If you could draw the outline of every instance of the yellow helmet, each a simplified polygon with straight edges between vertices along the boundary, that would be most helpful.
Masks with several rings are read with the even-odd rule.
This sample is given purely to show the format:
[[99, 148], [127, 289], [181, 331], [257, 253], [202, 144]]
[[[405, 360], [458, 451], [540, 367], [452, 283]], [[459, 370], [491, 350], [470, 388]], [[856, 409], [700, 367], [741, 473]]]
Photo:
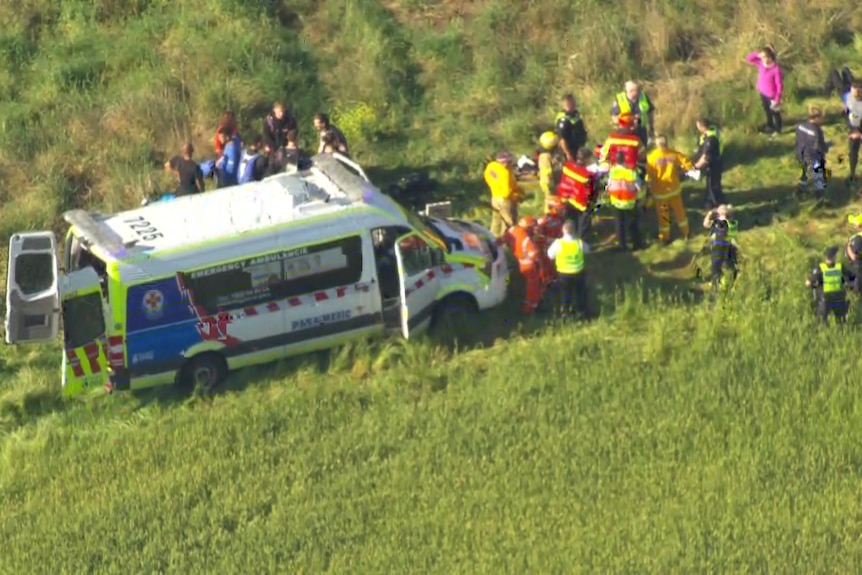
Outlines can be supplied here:
[[862, 213], [858, 213], [860, 214], [852, 214], [848, 215], [848, 223], [855, 226], [862, 226]]
[[552, 131], [547, 131], [540, 135], [539, 142], [540, 146], [546, 150], [552, 150], [558, 145], [559, 141], [559, 137]]

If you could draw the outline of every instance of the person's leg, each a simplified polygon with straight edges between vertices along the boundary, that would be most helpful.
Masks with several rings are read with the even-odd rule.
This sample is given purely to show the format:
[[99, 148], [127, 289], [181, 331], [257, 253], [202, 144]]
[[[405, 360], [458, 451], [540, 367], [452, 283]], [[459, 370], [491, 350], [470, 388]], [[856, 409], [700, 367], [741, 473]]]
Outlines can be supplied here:
[[670, 210], [673, 214], [674, 218], [682, 236], [687, 240], [691, 232], [681, 192], [680, 194], [669, 200]]
[[708, 181], [710, 188], [710, 196], [717, 206], [726, 203], [726, 201], [723, 193], [722, 180], [722, 169], [710, 169], [710, 177]]
[[773, 114], [771, 108], [771, 100], [762, 94], [760, 94], [761, 102], [767, 122], [765, 127], [767, 131], [775, 131], [774, 119]]
[[660, 199], [655, 199], [655, 208], [658, 225], [658, 236], [660, 241], [665, 242], [669, 242], [671, 233], [670, 226], [670, 206], [668, 200]]
[[615, 230], [619, 247], [626, 250], [626, 240], [627, 210], [625, 210], [615, 207]]
[[575, 276], [573, 281], [573, 285], [576, 309], [578, 314], [584, 319], [588, 318], [589, 314], [588, 307], [588, 298], [586, 277], [584, 270]]
[[576, 227], [578, 235], [581, 239], [587, 240], [592, 228], [592, 214], [588, 207], [588, 209], [583, 211], [577, 210], [577, 218]]
[[843, 81], [842, 74], [836, 69], [832, 69], [829, 73], [825, 84], [824, 85], [824, 96], [830, 96], [835, 90], [839, 90], [839, 96], [844, 93], [843, 86]]
[[559, 302], [557, 315], [562, 318], [570, 316], [573, 303], [574, 283], [572, 275], [559, 275]]
[[828, 303], [824, 297], [818, 297], [816, 305], [815, 314], [818, 320], [825, 322], [828, 322], [829, 312]]
[[782, 123], [782, 116], [780, 111], [771, 111], [773, 118], [773, 124], [775, 127], [775, 131], [779, 133], [782, 131], [783, 124]]
[[535, 267], [529, 270], [525, 270], [524, 276], [526, 291], [524, 304], [521, 310], [526, 313], [531, 313], [535, 311], [541, 301], [542, 293], [542, 283], [539, 271]]
[[849, 162], [850, 176], [851, 180], [855, 178], [857, 168], [860, 149], [860, 144], [862, 144], [862, 139], [857, 139], [849, 138]]
[[495, 237], [499, 237], [502, 236], [506, 229], [504, 225], [502, 217], [500, 213], [500, 202], [496, 199], [492, 199], [492, 220], [490, 230]]
[[844, 67], [841, 72], [840, 83], [841, 95], [849, 91], [854, 80], [854, 76], [848, 67]]
[[640, 220], [641, 206], [636, 206], [629, 211], [630, 225], [630, 231], [633, 245], [633, 249], [637, 250], [644, 248], [644, 243], [640, 233]]

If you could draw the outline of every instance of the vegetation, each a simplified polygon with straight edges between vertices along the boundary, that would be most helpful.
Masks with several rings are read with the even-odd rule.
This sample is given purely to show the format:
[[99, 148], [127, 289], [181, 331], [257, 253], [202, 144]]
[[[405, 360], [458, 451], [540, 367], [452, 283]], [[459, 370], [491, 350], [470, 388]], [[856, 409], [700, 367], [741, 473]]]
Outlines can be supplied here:
[[[659, 127], [688, 152], [694, 117], [704, 111], [721, 122], [728, 150], [726, 186], [739, 213], [747, 265], [727, 306], [705, 306], [688, 264], [703, 237], [630, 255], [596, 253], [588, 263], [598, 320], [587, 325], [545, 326], [539, 317], [520, 323], [509, 305], [488, 323], [486, 347], [451, 351], [426, 342], [391, 341], [353, 347], [237, 374], [218, 398], [182, 397], [170, 390], [62, 400], [58, 391], [59, 351], [52, 346], [5, 349], [0, 357], [0, 531], [2, 572], [478, 572], [850, 572], [860, 562], [859, 496], [862, 450], [854, 420], [862, 401], [855, 377], [860, 306], [854, 305], [847, 328], [816, 329], [802, 281], [824, 246], [847, 238], [845, 205], [855, 198], [842, 185], [843, 127], [832, 125], [835, 207], [815, 212], [790, 196], [797, 174], [788, 134], [773, 141], [752, 135], [759, 111], [744, 53], [772, 41], [786, 70], [790, 120], [815, 101], [837, 110], [837, 100], [810, 97], [830, 67], [847, 64], [862, 70], [861, 12], [841, 2], [625, 2], [618, 12], [592, 0], [576, 3], [482, 1], [134, 0], [22, 0], [0, 5], [0, 154], [0, 235], [58, 225], [61, 211], [77, 206], [106, 210], [126, 209], [168, 184], [160, 165], [188, 138], [206, 158], [217, 118], [225, 107], [238, 111], [243, 136], [254, 133], [274, 99], [286, 98], [299, 114], [308, 144], [312, 112], [331, 111], [348, 134], [354, 154], [381, 184], [417, 169], [429, 169], [461, 212], [482, 217], [481, 159], [502, 146], [526, 152], [554, 114], [562, 91], [575, 90], [594, 139], [606, 134], [609, 99], [627, 77], [642, 78], [657, 104]], [[686, 193], [692, 222], [698, 226], [701, 192], [698, 185]]]

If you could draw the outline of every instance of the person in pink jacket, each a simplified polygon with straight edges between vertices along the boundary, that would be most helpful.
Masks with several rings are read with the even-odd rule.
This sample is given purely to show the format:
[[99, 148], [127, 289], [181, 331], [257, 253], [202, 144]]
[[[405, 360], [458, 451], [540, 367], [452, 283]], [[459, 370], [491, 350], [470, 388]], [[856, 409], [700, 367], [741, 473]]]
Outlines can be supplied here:
[[780, 67], [776, 60], [774, 49], [768, 46], [763, 48], [758, 52], [751, 52], [746, 58], [747, 63], [758, 67], [758, 78], [756, 86], [761, 98], [761, 102], [768, 122], [763, 129], [774, 136], [781, 132], [782, 122], [780, 108], [783, 91], [783, 75]]

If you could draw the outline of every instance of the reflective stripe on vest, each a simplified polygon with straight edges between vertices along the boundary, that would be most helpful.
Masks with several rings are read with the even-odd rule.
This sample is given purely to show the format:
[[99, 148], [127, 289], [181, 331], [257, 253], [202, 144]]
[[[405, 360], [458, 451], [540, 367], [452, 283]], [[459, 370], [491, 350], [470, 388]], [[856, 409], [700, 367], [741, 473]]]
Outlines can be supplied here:
[[[619, 109], [619, 115], [632, 112], [629, 101], [625, 92], [618, 93], [616, 98]], [[642, 118], [647, 116], [649, 108], [649, 103], [644, 92], [641, 91], [638, 102], [639, 114]]]
[[732, 240], [736, 238], [738, 233], [738, 222], [735, 220], [728, 220], [728, 233], [727, 235], [728, 239]]
[[565, 119], [569, 124], [573, 124], [580, 121], [580, 117], [579, 112], [575, 111], [571, 113], [567, 113], [562, 111], [556, 115], [555, 119], [555, 123], [558, 123], [561, 119]]
[[564, 166], [563, 169], [563, 174], [569, 177], [579, 183], [584, 184], [588, 182], [589, 178], [581, 175]]
[[823, 293], [833, 293], [840, 292], [842, 288], [842, 269], [840, 263], [836, 263], [831, 267], [822, 262], [819, 266], [823, 276]]
[[584, 255], [582, 241], [579, 239], [560, 239], [560, 249], [555, 258], [555, 264], [557, 272], [561, 274], [576, 274], [582, 271], [584, 267]]
[[717, 140], [719, 144], [719, 153], [723, 155], [723, 143], [718, 129], [714, 127], [710, 127], [705, 133], [700, 135], [699, 142], [699, 146], [703, 146], [704, 143], [707, 137], [714, 136]]

